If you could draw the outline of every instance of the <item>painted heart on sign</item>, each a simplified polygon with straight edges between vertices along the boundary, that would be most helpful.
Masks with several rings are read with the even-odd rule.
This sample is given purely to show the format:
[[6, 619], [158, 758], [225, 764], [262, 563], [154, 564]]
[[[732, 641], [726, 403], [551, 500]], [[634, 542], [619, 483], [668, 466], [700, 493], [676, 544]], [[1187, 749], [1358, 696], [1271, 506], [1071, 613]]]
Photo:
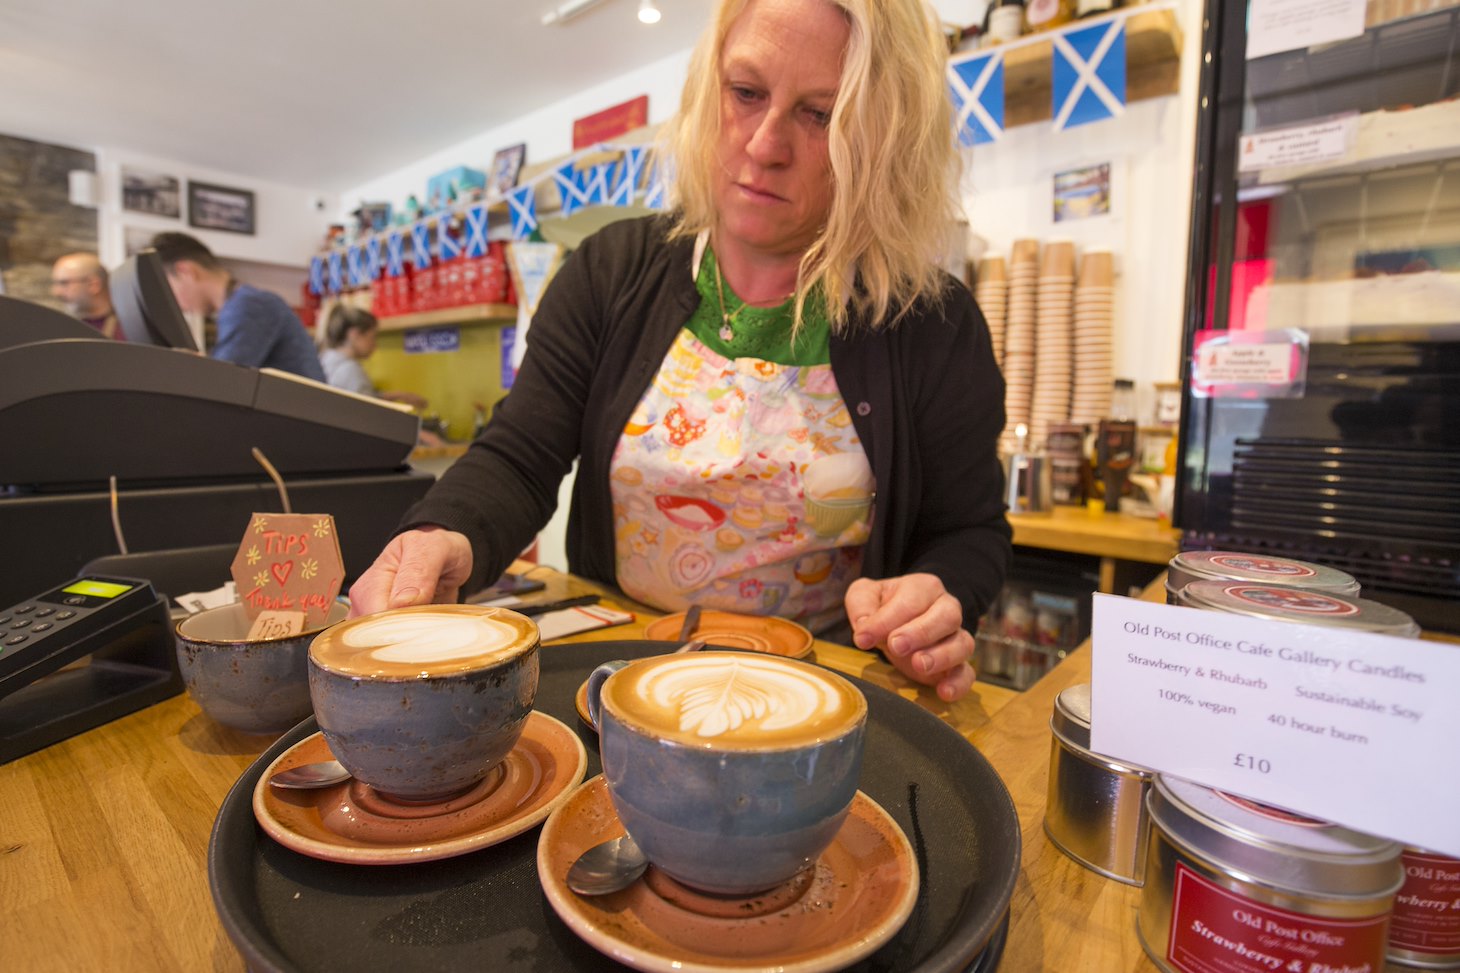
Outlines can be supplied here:
[[281, 586], [285, 584], [292, 570], [294, 562], [291, 561], [272, 564], [270, 568], [271, 573]]

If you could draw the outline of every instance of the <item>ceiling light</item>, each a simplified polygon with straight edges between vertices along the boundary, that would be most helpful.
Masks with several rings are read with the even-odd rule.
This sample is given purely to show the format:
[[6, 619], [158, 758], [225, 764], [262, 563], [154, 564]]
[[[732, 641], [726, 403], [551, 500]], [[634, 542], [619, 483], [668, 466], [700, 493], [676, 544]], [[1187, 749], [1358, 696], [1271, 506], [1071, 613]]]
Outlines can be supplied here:
[[653, 0], [641, 0], [638, 11], [638, 17], [639, 21], [645, 24], [656, 24], [661, 18], [661, 12]]
[[604, 0], [566, 0], [559, 6], [543, 15], [540, 22], [545, 26], [549, 26], [564, 23], [594, 7], [600, 4]]

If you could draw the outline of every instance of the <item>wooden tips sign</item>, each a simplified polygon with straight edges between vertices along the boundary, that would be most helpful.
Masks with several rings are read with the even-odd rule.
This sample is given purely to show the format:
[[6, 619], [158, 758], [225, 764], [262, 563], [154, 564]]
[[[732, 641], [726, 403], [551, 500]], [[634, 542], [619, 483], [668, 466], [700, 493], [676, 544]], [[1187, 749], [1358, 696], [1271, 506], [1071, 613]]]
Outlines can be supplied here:
[[305, 626], [322, 625], [342, 585], [344, 569], [333, 518], [326, 514], [292, 514], [254, 513], [230, 569], [249, 619], [256, 620], [261, 613], [302, 612]]

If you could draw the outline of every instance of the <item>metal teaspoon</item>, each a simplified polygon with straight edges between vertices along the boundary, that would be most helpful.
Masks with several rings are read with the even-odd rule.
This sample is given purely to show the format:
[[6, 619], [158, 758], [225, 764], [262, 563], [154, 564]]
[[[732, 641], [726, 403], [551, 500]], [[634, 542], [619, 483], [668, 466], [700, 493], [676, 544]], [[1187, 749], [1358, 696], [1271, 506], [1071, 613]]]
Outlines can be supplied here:
[[351, 773], [337, 761], [332, 760], [302, 765], [276, 773], [269, 779], [271, 784], [280, 787], [298, 789], [310, 789], [327, 787], [352, 777]]
[[648, 863], [641, 850], [629, 835], [624, 835], [589, 848], [571, 866], [567, 876], [567, 885], [574, 892], [583, 896], [596, 896], [608, 894], [628, 887], [642, 875]]

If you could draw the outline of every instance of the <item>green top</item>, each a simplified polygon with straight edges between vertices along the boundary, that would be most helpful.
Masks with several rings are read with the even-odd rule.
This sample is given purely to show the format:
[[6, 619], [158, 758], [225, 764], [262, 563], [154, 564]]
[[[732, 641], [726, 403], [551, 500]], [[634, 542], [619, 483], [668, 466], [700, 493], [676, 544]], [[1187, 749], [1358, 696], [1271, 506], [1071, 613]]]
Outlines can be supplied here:
[[744, 304], [728, 284], [724, 283], [724, 309], [731, 317], [732, 338], [727, 342], [721, 338], [722, 320], [720, 298], [717, 288], [717, 267], [713, 250], [706, 246], [696, 284], [702, 300], [686, 326], [704, 345], [729, 359], [752, 358], [783, 365], [809, 366], [829, 364], [829, 322], [819, 290], [808, 297], [804, 306], [801, 331], [792, 342], [791, 335], [794, 312], [794, 295], [778, 306], [764, 308]]

